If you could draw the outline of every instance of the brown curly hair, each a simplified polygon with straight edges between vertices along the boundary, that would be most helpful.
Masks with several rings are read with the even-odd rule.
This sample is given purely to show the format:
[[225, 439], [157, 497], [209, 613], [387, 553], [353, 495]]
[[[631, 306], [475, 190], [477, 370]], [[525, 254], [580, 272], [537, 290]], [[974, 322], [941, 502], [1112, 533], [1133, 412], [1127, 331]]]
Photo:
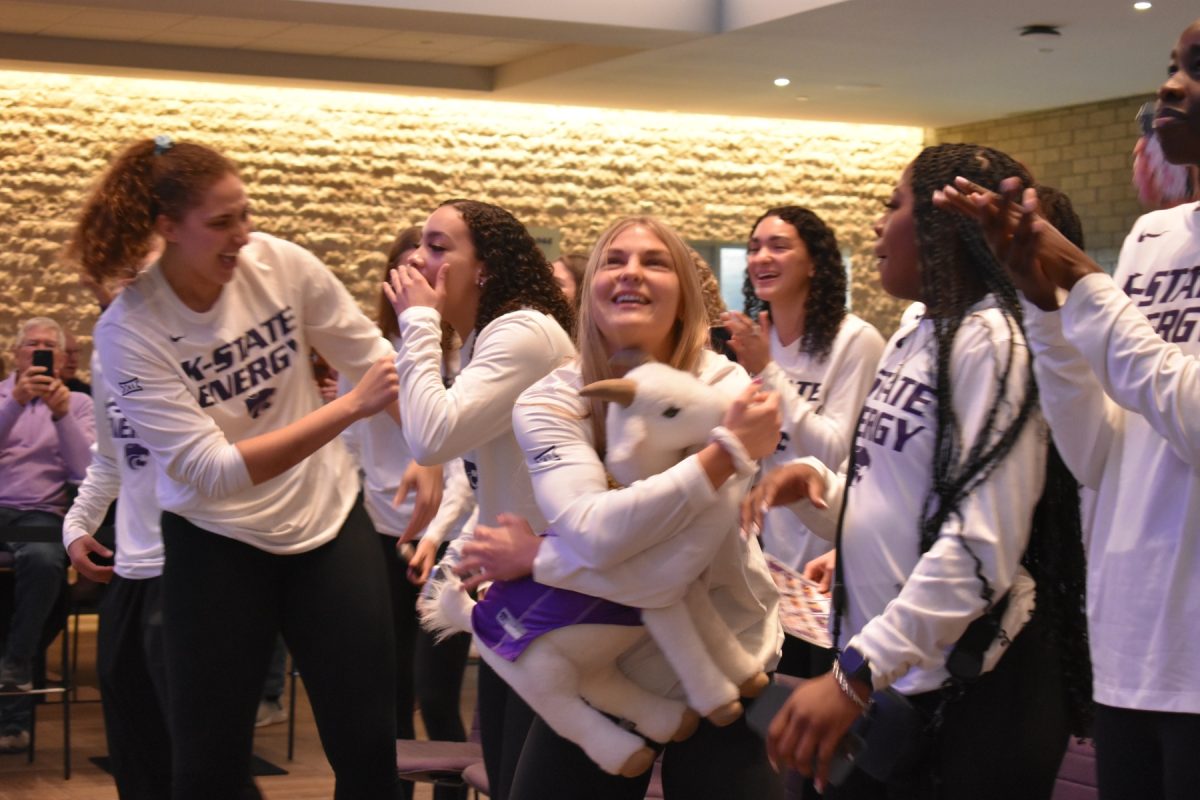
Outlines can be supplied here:
[[66, 258], [79, 265], [95, 282], [104, 284], [115, 278], [128, 277], [149, 251], [156, 221], [160, 214], [178, 220], [200, 203], [205, 192], [225, 175], [237, 175], [237, 165], [216, 151], [203, 145], [187, 142], [157, 145], [155, 139], [142, 139], [127, 147], [115, 158], [86, 202], [66, 250]]
[[[847, 313], [847, 278], [845, 266], [834, 232], [811, 210], [798, 206], [790, 205], [770, 209], [760, 216], [751, 227], [751, 236], [760, 223], [768, 217], [777, 217], [792, 226], [807, 249], [813, 268], [809, 291], [804, 308], [804, 328], [800, 344], [802, 350], [825, 360], [829, 355], [841, 324]], [[757, 319], [759, 311], [770, 311], [770, 304], [756, 297], [748, 269], [743, 284], [744, 312], [752, 319]]]
[[485, 202], [463, 199], [450, 199], [438, 207], [452, 206], [460, 213], [470, 233], [476, 256], [484, 265], [484, 278], [474, 329], [477, 333], [501, 315], [529, 307], [553, 317], [567, 333], [574, 330], [574, 312], [554, 279], [552, 268], [533, 238], [522, 224], [507, 210]]

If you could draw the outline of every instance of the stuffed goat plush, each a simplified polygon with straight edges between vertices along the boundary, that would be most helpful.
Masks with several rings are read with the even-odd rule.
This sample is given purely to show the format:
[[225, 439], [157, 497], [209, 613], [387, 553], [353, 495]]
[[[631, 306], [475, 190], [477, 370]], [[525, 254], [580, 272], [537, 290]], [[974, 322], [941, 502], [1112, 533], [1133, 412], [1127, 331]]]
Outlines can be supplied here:
[[[558, 734], [578, 744], [601, 768], [610, 773], [632, 777], [650, 768], [656, 756], [641, 736], [661, 743], [683, 740], [695, 730], [699, 712], [716, 725], [730, 724], [743, 712], [739, 696], [754, 697], [769, 683], [761, 662], [748, 655], [712, 605], [703, 576], [689, 587], [683, 601], [668, 607], [637, 610], [573, 592], [543, 586], [529, 579], [494, 583], [476, 607], [457, 578], [446, 571], [419, 604], [424, 627], [442, 635], [461, 630], [472, 631], [480, 655]], [[631, 369], [623, 379], [601, 381], [584, 388], [580, 394], [608, 400], [606, 465], [614, 479], [625, 485], [663, 471], [705, 444], [711, 431], [720, 424], [732, 399], [691, 375], [653, 361]], [[655, 695], [638, 686], [620, 671], [616, 660], [648, 632], [680, 678], [688, 704]], [[632, 722], [641, 737], [612, 722], [601, 711]], [[487, 605], [498, 613], [481, 613]]]

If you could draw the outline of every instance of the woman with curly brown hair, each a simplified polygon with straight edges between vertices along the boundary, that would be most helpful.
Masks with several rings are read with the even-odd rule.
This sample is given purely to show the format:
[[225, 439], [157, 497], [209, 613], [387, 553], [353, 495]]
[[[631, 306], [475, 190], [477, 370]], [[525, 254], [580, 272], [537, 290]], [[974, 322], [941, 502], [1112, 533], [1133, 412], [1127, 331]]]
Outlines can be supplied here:
[[[281, 631], [307, 685], [325, 749], [337, 778], [337, 797], [373, 799], [395, 796], [391, 612], [369, 523], [355, 504], [358, 478], [346, 450], [333, 441], [347, 425], [393, 405], [397, 390], [392, 348], [330, 271], [303, 247], [251, 230], [248, 195], [232, 161], [210, 148], [161, 136], [136, 142], [118, 156], [85, 206], [70, 249], [92, 278], [102, 283], [122, 275], [146, 253], [156, 232], [164, 243], [161, 256], [129, 285], [102, 316], [95, 333], [107, 390], [156, 463], [164, 547], [163, 614], [173, 798], [257, 797], [250, 774], [254, 718], [275, 634]], [[358, 384], [348, 394], [322, 405], [307, 354], [314, 347]]]
[[[399, 319], [400, 343], [397, 367], [401, 380], [400, 407], [409, 448], [419, 463], [436, 465], [461, 456], [478, 501], [479, 524], [496, 525], [501, 512], [518, 513], [544, 528], [545, 520], [535, 503], [523, 453], [512, 431], [512, 410], [518, 395], [575, 353], [568, 332], [573, 326], [573, 313], [534, 239], [514, 216], [498, 206], [471, 200], [450, 200], [438, 207], [424, 224], [420, 244], [405, 263], [393, 270], [384, 289]], [[479, 694], [481, 733], [492, 798], [504, 799], [533, 713], [495, 674], [481, 665]], [[445, 387], [441, 377], [441, 321], [446, 320], [463, 341], [463, 365], [451, 388]], [[464, 536], [453, 542], [443, 561], [455, 565]]]
[[[730, 312], [723, 318], [732, 335], [730, 343], [742, 365], [780, 395], [784, 422], [776, 453], [765, 461], [768, 469], [809, 455], [836, 469], [847, 457], [858, 411], [870, 385], [884, 342], [873, 326], [847, 311], [848, 292], [846, 271], [834, 232], [812, 211], [792, 204], [768, 210], [753, 224], [747, 247], [748, 259], [744, 290], [746, 314]], [[782, 508], [766, 514], [761, 532], [764, 551], [797, 570], [830, 549], [831, 544], [810, 532], [796, 517]], [[790, 635], [786, 636], [779, 672], [808, 678], [829, 668], [829, 652]]]

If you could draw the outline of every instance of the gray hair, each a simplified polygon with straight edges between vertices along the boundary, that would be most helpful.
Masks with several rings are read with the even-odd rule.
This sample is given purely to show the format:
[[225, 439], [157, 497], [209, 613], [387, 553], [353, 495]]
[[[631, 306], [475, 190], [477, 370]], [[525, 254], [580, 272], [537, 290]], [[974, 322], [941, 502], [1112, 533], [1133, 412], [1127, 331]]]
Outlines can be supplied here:
[[34, 317], [25, 321], [20, 325], [16, 339], [14, 343], [14, 349], [19, 348], [29, 330], [36, 328], [49, 328], [54, 330], [58, 343], [58, 350], [65, 350], [66, 345], [65, 336], [62, 326], [54, 319], [47, 317]]

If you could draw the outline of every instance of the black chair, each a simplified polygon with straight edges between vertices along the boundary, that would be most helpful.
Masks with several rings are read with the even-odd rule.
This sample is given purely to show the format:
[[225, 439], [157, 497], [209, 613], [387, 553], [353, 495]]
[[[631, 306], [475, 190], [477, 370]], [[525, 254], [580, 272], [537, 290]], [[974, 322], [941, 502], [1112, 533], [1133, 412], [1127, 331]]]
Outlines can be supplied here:
[[[27, 692], [0, 691], [0, 696], [33, 695], [33, 702], [28, 760], [32, 764], [35, 756], [38, 703], [51, 695], [60, 695], [63, 709], [63, 738], [64, 780], [69, 779], [71, 774], [70, 727], [71, 693], [70, 652], [71, 643], [66, 631], [68, 587], [65, 578], [56, 605], [47, 621], [39, 654], [34, 665], [34, 688]], [[62, 534], [59, 526], [0, 526], [0, 542], [61, 542]], [[6, 579], [7, 585], [0, 589], [0, 624], [7, 625], [10, 614], [9, 600], [12, 596], [11, 584], [16, 560], [10, 551], [3, 549], [0, 553], [0, 578]], [[61, 631], [62, 636], [60, 680], [49, 686], [46, 677], [45, 651]]]

